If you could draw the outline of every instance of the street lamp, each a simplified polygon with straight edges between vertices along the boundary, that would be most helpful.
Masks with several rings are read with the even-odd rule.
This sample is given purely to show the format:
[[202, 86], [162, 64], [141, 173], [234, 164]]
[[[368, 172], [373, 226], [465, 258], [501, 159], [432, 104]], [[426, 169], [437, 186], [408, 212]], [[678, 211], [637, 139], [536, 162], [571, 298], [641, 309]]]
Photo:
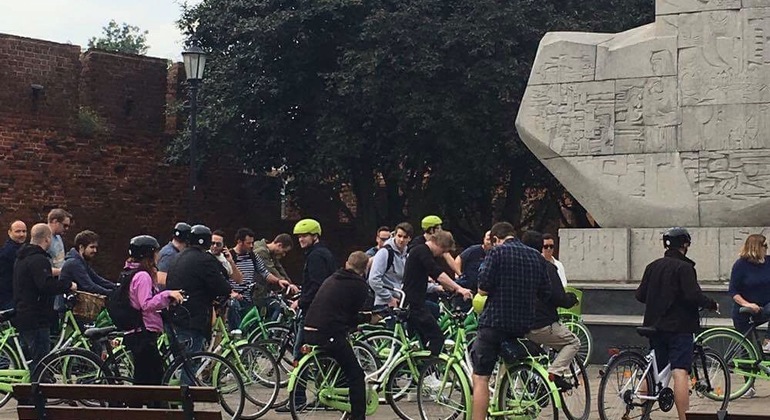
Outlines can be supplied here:
[[187, 220], [192, 223], [193, 217], [194, 199], [197, 181], [196, 154], [197, 105], [197, 97], [199, 85], [202, 81], [206, 60], [206, 54], [200, 47], [192, 46], [182, 53], [187, 81], [189, 86], [190, 98], [190, 165]]

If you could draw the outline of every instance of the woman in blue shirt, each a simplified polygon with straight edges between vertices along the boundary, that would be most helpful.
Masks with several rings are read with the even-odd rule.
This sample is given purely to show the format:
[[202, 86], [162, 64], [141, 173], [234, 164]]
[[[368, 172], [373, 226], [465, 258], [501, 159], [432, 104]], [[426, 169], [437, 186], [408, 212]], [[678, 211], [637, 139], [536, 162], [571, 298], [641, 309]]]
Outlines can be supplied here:
[[[740, 258], [733, 264], [729, 287], [729, 292], [735, 303], [732, 313], [733, 322], [736, 329], [743, 333], [749, 329], [749, 315], [738, 313], [741, 307], [750, 308], [755, 316], [759, 313], [762, 323], [770, 319], [770, 258], [766, 255], [768, 246], [765, 236], [758, 234], [753, 234], [748, 236], [740, 251]], [[766, 335], [763, 345], [763, 352], [770, 352], [770, 331]]]

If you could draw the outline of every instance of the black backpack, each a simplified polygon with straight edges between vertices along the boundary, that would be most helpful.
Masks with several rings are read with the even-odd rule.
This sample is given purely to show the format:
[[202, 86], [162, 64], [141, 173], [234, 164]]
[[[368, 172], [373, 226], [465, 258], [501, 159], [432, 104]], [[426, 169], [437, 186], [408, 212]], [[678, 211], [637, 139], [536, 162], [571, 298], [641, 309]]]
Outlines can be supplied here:
[[387, 261], [386, 268], [383, 273], [387, 273], [393, 266], [396, 253], [396, 251], [389, 245], [385, 245], [382, 247], [386, 249], [388, 253], [388, 257]]
[[137, 269], [122, 271], [118, 280], [121, 285], [110, 293], [107, 300], [106, 308], [110, 317], [117, 328], [122, 331], [130, 331], [145, 328], [141, 311], [131, 306], [129, 293], [132, 280], [136, 273], [145, 270]]

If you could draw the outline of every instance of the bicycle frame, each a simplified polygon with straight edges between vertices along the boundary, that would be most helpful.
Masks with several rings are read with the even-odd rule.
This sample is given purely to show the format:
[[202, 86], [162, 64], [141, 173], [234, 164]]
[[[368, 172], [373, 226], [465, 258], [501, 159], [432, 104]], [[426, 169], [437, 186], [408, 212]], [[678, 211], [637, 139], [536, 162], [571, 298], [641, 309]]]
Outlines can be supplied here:
[[[640, 377], [643, 378], [652, 373], [653, 383], [653, 390], [644, 390], [641, 388], [645, 385], [645, 381], [640, 381], [633, 390], [633, 395], [643, 401], [658, 401], [660, 392], [669, 385], [672, 374], [670, 364], [666, 365], [663, 370], [659, 371], [655, 354], [655, 350], [651, 350], [644, 358], [648, 364]], [[624, 393], [628, 390], [625, 385], [620, 391], [618, 396], [622, 398]], [[642, 391], [650, 395], [641, 395]]]
[[751, 320], [749, 330], [742, 334], [733, 328], [723, 327], [716, 327], [710, 328], [697, 336], [696, 341], [706, 334], [722, 333], [728, 335], [744, 340], [753, 348], [754, 358], [745, 359], [741, 358], [737, 358], [732, 355], [724, 357], [730, 361], [728, 363], [734, 368], [733, 373], [742, 376], [765, 380], [770, 380], [770, 360], [765, 359], [761, 344], [761, 340], [756, 329], [756, 325]]
[[[12, 326], [3, 331], [0, 341], [0, 348], [7, 347], [16, 352], [12, 356], [17, 366], [21, 365], [24, 369], [0, 369], [0, 392], [9, 393], [13, 391], [13, 385], [19, 383], [30, 383], [31, 373], [29, 369], [29, 364], [25, 357], [19, 341], [18, 333]], [[10, 339], [14, 347], [10, 347], [8, 342]]]

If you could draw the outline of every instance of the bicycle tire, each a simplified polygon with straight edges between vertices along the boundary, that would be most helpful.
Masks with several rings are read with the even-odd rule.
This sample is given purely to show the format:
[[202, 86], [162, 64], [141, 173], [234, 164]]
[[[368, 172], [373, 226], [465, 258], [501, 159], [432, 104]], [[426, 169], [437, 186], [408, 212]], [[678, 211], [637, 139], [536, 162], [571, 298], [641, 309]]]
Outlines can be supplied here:
[[[599, 416], [601, 420], [633, 419], [637, 418], [642, 419], [648, 418], [652, 408], [652, 401], [647, 401], [636, 406], [630, 406], [624, 401], [624, 397], [631, 398], [632, 391], [640, 381], [645, 381], [646, 390], [653, 390], [653, 381], [650, 374], [641, 377], [648, 365], [643, 355], [635, 352], [627, 351], [619, 354], [612, 359], [601, 378], [597, 398]], [[632, 411], [638, 411], [637, 417], [628, 416]], [[621, 408], [611, 409], [608, 403], [612, 403]], [[623, 416], [624, 411], [628, 411]], [[620, 368], [620, 372], [616, 371]]]
[[290, 374], [294, 368], [293, 359], [293, 349], [286, 346], [283, 342], [272, 339], [260, 340], [253, 343], [262, 346], [268, 350], [276, 361], [280, 372], [279, 392], [278, 396], [272, 407], [281, 407], [288, 404], [288, 386]]
[[496, 389], [497, 394], [495, 396], [498, 411], [512, 412], [511, 417], [516, 418], [545, 419], [557, 420], [559, 415], [555, 394], [550, 388], [548, 379], [528, 364], [519, 364], [508, 368]]
[[[719, 354], [724, 361], [743, 360], [760, 360], [760, 354], [752, 343], [741, 334], [734, 330], [723, 328], [712, 328], [703, 332], [696, 337], [696, 341], [709, 348]], [[751, 376], [745, 376], [735, 372], [734, 365], [728, 365], [730, 373], [730, 381], [731, 385], [730, 400], [734, 400], [741, 397], [754, 387], [755, 382], [755, 378]]]
[[729, 396], [731, 387], [729, 370], [724, 360], [718, 353], [708, 348], [696, 348], [690, 373], [691, 392], [690, 407], [693, 411], [708, 412], [716, 412], [727, 409], [730, 400]]
[[274, 404], [278, 396], [281, 382], [281, 375], [279, 366], [268, 349], [262, 346], [251, 343], [245, 343], [236, 347], [236, 351], [227, 355], [228, 360], [237, 368], [244, 385], [245, 406], [240, 418], [250, 420], [263, 416]]
[[[40, 361], [30, 377], [31, 383], [64, 384], [111, 384], [109, 370], [98, 356], [89, 350], [81, 348], [67, 347], [48, 354]], [[76, 401], [86, 406], [100, 406], [104, 404], [98, 399], [92, 400], [85, 399]], [[60, 399], [52, 400], [48, 399], [49, 404], [59, 404], [67, 400]]]
[[[217, 406], [223, 413], [223, 419], [237, 420], [241, 415], [245, 404], [245, 392], [243, 382], [236, 368], [222, 356], [209, 352], [203, 351], [199, 352], [188, 353], [181, 357], [175, 359], [166, 370], [163, 375], [162, 384], [176, 386], [185, 383], [198, 386], [208, 386], [216, 388], [220, 397]], [[183, 364], [187, 361], [194, 370], [192, 379], [186, 372]], [[210, 404], [197, 402], [195, 407], [206, 408]]]
[[324, 404], [322, 394], [328, 394], [337, 395], [336, 389], [347, 387], [347, 382], [343, 372], [335, 360], [327, 355], [319, 354], [315, 359], [311, 359], [299, 366], [293, 388], [289, 392], [289, 408], [293, 420], [307, 419], [320, 420], [337, 420], [342, 417], [343, 412]]
[[580, 339], [580, 348], [577, 354], [583, 361], [590, 362], [594, 345], [592, 336], [587, 326], [580, 321], [573, 320], [562, 323], [562, 325], [568, 329]]
[[449, 364], [447, 359], [435, 358], [427, 361], [420, 371], [417, 387], [417, 401], [420, 419], [443, 420], [451, 420], [468, 418], [467, 408], [471, 407], [472, 391], [464, 379], [465, 374], [457, 364]]
[[[0, 370], [11, 370], [22, 369], [23, 364], [19, 358], [19, 356], [15, 350], [6, 344], [0, 348]], [[13, 396], [12, 393], [0, 392], [0, 408], [6, 405]]]
[[560, 396], [562, 404], [562, 409], [566, 417], [570, 420], [586, 420], [589, 418], [591, 409], [591, 398], [589, 378], [586, 369], [579, 356], [577, 355], [570, 365], [568, 372], [565, 373], [564, 378], [572, 384], [572, 389], [564, 391], [560, 390]]
[[385, 385], [385, 400], [391, 407], [398, 417], [403, 420], [415, 419], [420, 417], [419, 408], [416, 403], [417, 397], [417, 387], [419, 378], [420, 370], [432, 357], [427, 356], [413, 356], [405, 358], [396, 363], [388, 373]]

